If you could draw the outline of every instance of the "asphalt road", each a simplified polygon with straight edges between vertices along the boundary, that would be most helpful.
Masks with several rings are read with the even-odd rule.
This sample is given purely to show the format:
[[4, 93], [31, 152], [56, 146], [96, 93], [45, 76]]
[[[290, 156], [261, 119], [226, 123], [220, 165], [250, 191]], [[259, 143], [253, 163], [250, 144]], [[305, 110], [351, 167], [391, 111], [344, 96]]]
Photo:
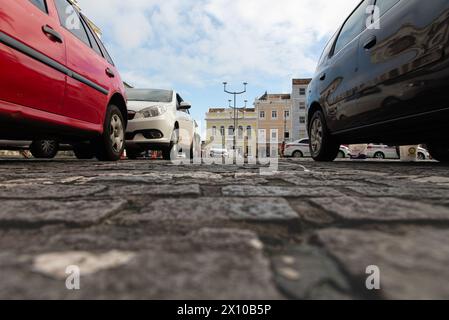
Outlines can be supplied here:
[[[142, 299], [328, 299], [449, 298], [449, 167], [432, 162], [408, 164], [397, 162], [359, 162], [341, 161], [325, 164], [296, 160], [281, 160], [278, 172], [261, 174], [259, 166], [191, 165], [176, 166], [164, 161], [124, 161], [117, 163], [86, 162], [71, 160], [46, 161], [3, 159], [0, 164], [0, 299], [30, 298], [35, 299], [137, 298]], [[367, 290], [368, 266], [378, 267], [381, 290]], [[74, 274], [67, 266], [77, 266], [80, 272], [80, 290], [67, 290], [67, 277]]]

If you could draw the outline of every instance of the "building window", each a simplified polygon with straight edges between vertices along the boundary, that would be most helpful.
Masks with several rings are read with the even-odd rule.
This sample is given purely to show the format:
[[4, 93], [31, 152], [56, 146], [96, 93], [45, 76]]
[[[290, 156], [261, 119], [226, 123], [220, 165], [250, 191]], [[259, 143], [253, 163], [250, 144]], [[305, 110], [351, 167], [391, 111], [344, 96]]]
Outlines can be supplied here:
[[250, 139], [252, 136], [252, 128], [253, 127], [249, 126], [247, 128], [247, 137]]
[[306, 120], [305, 117], [300, 117], [299, 120], [300, 124], [305, 124]]
[[272, 113], [272, 119], [277, 119], [278, 118], [278, 114], [276, 110], [273, 110]]
[[212, 136], [214, 136], [214, 138], [217, 134], [217, 128], [218, 127], [214, 126], [212, 128]]
[[238, 131], [238, 137], [239, 139], [243, 139], [243, 136], [244, 130], [243, 126], [239, 126]]
[[284, 136], [285, 140], [286, 140], [290, 139], [290, 135], [289, 131], [285, 131]]
[[285, 112], [284, 110], [284, 118], [288, 120], [289, 118], [290, 120], [290, 111], [286, 110]]
[[259, 140], [258, 142], [262, 144], [266, 143], [266, 130], [264, 129], [259, 129], [259, 133], [258, 136], [259, 134], [258, 140]]
[[306, 89], [304, 88], [300, 88], [299, 90], [299, 94], [302, 96], [306, 95]]
[[272, 129], [271, 132], [271, 142], [274, 143], [278, 143], [278, 130], [276, 129]]
[[301, 110], [305, 110], [305, 102], [300, 102], [299, 105], [299, 109]]
[[220, 131], [221, 136], [225, 136], [225, 127], [223, 126], [221, 126]]
[[265, 119], [265, 111], [260, 111], [259, 117], [261, 118], [259, 119]]
[[234, 134], [234, 127], [233, 126], [229, 126], [228, 130], [228, 134], [229, 136], [233, 136]]

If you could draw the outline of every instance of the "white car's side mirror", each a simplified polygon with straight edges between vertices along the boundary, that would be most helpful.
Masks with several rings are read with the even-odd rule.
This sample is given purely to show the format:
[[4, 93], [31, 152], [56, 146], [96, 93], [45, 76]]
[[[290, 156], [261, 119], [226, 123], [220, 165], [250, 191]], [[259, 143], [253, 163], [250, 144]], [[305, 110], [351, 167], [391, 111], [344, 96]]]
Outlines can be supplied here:
[[182, 110], [187, 110], [191, 109], [191, 104], [187, 102], [184, 102], [184, 101], [180, 103], [179, 109]]

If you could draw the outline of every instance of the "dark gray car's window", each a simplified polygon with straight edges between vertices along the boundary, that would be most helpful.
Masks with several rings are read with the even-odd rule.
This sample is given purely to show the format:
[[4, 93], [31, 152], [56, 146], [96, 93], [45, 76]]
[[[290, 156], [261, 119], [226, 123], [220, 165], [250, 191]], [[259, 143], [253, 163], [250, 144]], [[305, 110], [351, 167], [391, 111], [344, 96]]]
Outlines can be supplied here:
[[329, 41], [326, 46], [319, 60], [318, 65], [319, 66], [323, 64], [329, 56], [334, 45], [337, 34], [337, 32]]
[[377, 5], [380, 11], [380, 16], [384, 15], [384, 14], [400, 1], [401, 0], [377, 0], [376, 3], [376, 7]]
[[83, 42], [90, 47], [91, 45], [87, 34], [85, 29], [75, 8], [66, 0], [55, 0], [55, 4], [57, 9], [61, 24], [65, 28]]
[[157, 102], [170, 103], [173, 99], [173, 91], [166, 90], [146, 89], [128, 89], [126, 90], [129, 101], [136, 101]]
[[39, 9], [45, 13], [48, 13], [47, 8], [46, 1], [44, 0], [30, 0], [30, 2], [39, 8]]
[[352, 14], [347, 20], [341, 30], [335, 45], [334, 53], [337, 53], [361, 33], [366, 25], [366, 21], [368, 17], [366, 11], [367, 6], [369, 1], [365, 0], [359, 6]]

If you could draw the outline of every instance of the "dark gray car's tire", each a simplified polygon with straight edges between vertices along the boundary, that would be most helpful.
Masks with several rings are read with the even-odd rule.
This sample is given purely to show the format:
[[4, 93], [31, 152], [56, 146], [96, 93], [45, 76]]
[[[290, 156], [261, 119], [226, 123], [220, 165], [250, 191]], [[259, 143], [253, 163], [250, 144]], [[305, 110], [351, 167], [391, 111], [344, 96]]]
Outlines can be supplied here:
[[105, 118], [103, 134], [99, 137], [95, 143], [95, 154], [98, 160], [103, 161], [118, 161], [123, 153], [125, 148], [125, 135], [126, 125], [122, 114], [119, 108], [114, 105], [109, 105]]
[[57, 154], [59, 150], [59, 144], [57, 141], [51, 140], [37, 140], [32, 143], [30, 147], [30, 151], [33, 156], [34, 157], [38, 159], [53, 159]]
[[428, 144], [427, 146], [429, 152], [433, 159], [443, 163], [449, 163], [449, 144]]
[[323, 162], [330, 162], [335, 160], [340, 150], [340, 144], [330, 133], [327, 127], [324, 115], [320, 109], [312, 115], [309, 127], [310, 146], [310, 150], [312, 158], [316, 161]]

